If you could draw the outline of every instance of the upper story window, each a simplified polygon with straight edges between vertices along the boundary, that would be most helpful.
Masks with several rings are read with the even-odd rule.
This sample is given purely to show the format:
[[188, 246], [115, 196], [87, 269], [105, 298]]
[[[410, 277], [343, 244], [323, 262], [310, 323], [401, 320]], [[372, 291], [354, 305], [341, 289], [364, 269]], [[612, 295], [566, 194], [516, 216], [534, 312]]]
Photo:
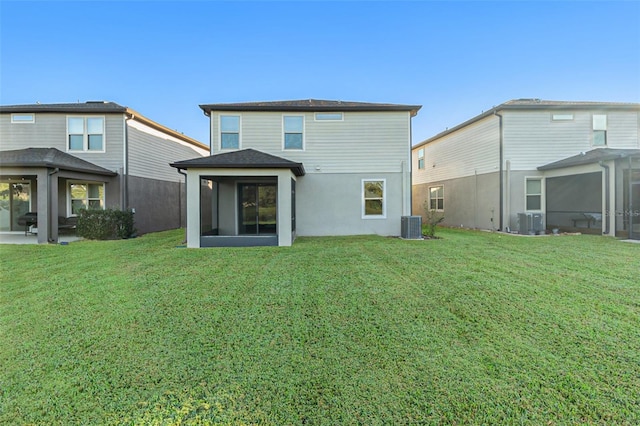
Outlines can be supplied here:
[[593, 146], [607, 146], [607, 139], [606, 135], [607, 131], [607, 116], [603, 114], [593, 114]]
[[429, 209], [436, 211], [444, 211], [444, 189], [443, 185], [429, 187]]
[[386, 216], [385, 188], [386, 182], [384, 179], [377, 179], [375, 180], [362, 180], [362, 191], [363, 195], [362, 204], [362, 217], [366, 219], [369, 218], [385, 218]]
[[67, 149], [70, 151], [89, 151], [104, 152], [104, 135], [105, 131], [104, 126], [105, 121], [103, 117], [68, 117], [67, 122]]
[[422, 148], [418, 150], [418, 169], [424, 169], [425, 167], [424, 148]]
[[11, 123], [18, 124], [30, 124], [35, 123], [35, 115], [31, 113], [17, 113], [15, 114], [11, 114]]
[[526, 211], [538, 211], [542, 210], [542, 178], [526, 178]]
[[296, 149], [300, 150], [304, 149], [304, 116], [298, 115], [295, 116], [291, 115], [285, 115], [283, 118], [283, 123], [284, 141], [283, 143], [284, 149]]
[[570, 121], [574, 119], [574, 118], [573, 114], [569, 113], [555, 113], [553, 114], [552, 115], [552, 120], [555, 121]]
[[220, 149], [240, 149], [240, 116], [236, 115], [220, 115]]
[[319, 113], [315, 113], [315, 121], [343, 121], [343, 113], [341, 112], [334, 113], [330, 112], [317, 112]]

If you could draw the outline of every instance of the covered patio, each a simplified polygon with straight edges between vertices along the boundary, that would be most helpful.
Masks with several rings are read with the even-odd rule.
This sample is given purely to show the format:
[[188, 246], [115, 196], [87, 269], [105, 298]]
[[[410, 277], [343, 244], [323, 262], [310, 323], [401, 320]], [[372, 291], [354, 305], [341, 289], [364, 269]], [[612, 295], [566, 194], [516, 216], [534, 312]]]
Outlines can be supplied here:
[[170, 165], [186, 176], [187, 188], [187, 247], [290, 246], [295, 238], [296, 228], [296, 180], [305, 174], [303, 165], [283, 158], [252, 149], [217, 154], [207, 157], [177, 162]]
[[614, 236], [631, 239], [640, 239], [640, 149], [622, 149], [598, 148], [537, 168], [544, 172], [546, 192], [546, 219], [547, 229], [555, 228], [566, 231], [576, 231]]
[[19, 233], [25, 238], [32, 234], [38, 243], [57, 243], [60, 238], [60, 231], [68, 222], [69, 217], [74, 215], [74, 210], [80, 208], [105, 208], [106, 186], [117, 191], [117, 173], [53, 148], [29, 148], [20, 150], [0, 151], [0, 231], [10, 239], [15, 239]]

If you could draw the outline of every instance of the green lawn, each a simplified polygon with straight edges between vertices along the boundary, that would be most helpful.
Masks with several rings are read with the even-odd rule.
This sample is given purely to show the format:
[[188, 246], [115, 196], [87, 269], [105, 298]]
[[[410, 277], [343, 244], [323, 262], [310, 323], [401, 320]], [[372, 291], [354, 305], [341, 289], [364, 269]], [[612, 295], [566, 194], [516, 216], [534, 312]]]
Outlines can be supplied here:
[[459, 230], [439, 230], [440, 240], [414, 241], [377, 237], [299, 238], [291, 248], [180, 249], [183, 230], [152, 234], [133, 240], [73, 243], [67, 246], [0, 246], [0, 424], [367, 424], [640, 424], [640, 246], [597, 236], [519, 237]]

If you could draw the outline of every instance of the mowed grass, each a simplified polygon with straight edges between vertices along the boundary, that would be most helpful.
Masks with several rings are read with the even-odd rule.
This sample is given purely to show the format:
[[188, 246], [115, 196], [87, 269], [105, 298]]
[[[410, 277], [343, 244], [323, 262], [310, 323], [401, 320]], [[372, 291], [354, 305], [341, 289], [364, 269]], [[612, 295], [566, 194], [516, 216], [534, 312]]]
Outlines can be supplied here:
[[299, 238], [291, 248], [193, 249], [179, 248], [184, 233], [176, 230], [124, 241], [80, 242], [64, 246], [0, 246], [1, 264], [0, 321], [0, 424], [367, 424], [640, 424], [640, 246], [597, 236], [522, 237], [458, 230], [439, 230], [440, 240], [412, 241], [381, 237]]

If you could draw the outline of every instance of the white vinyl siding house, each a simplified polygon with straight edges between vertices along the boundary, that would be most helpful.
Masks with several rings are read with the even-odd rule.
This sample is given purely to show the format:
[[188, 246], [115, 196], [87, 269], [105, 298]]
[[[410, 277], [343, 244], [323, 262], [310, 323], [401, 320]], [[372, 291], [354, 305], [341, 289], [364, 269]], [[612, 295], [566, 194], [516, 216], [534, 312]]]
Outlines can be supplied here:
[[[443, 184], [446, 188], [443, 202], [447, 206], [444, 223], [448, 225], [497, 230], [521, 230], [520, 221], [529, 213], [541, 213], [543, 227], [573, 230], [586, 224], [589, 232], [598, 231], [610, 235], [629, 233], [635, 225], [627, 218], [635, 212], [628, 212], [628, 195], [636, 190], [624, 181], [626, 176], [637, 168], [640, 130], [640, 104], [543, 101], [532, 99], [521, 99], [507, 102], [427, 140], [413, 147], [413, 163], [417, 164], [419, 150], [424, 150], [426, 168], [413, 171], [414, 214], [420, 214], [420, 200], [426, 199], [430, 187]], [[605, 219], [596, 223], [585, 221], [585, 215]]]
[[[184, 210], [184, 178], [168, 165], [171, 161], [208, 155], [209, 147], [157, 123], [126, 107], [110, 102], [87, 102], [81, 103], [0, 106], [0, 155], [2, 162], [0, 185], [20, 177], [28, 191], [28, 199], [23, 208], [41, 217], [73, 217], [81, 207], [131, 209], [135, 210], [135, 226], [139, 234], [180, 227], [184, 222], [181, 215]], [[56, 241], [58, 236], [57, 220], [38, 220], [38, 242]], [[26, 213], [11, 210], [8, 215], [11, 226], [0, 224], [0, 229], [17, 232], [15, 216]]]
[[[419, 106], [330, 101], [305, 100], [301, 101], [201, 105], [210, 120], [212, 138], [220, 133], [220, 117], [232, 114], [240, 115], [242, 146], [238, 151], [221, 150], [214, 142], [210, 168], [198, 161], [176, 162], [173, 166], [208, 181], [218, 200], [230, 200], [234, 190], [229, 185], [229, 174], [236, 176], [236, 181], [259, 181], [278, 186], [278, 204], [292, 205], [291, 218], [295, 218], [295, 227], [288, 228], [290, 221], [279, 206], [277, 245], [290, 245], [296, 236], [350, 235], [361, 234], [400, 235], [401, 217], [411, 213], [411, 149], [410, 145], [411, 117], [417, 113]], [[194, 210], [202, 209], [202, 202], [196, 203], [190, 194], [188, 233], [188, 246], [193, 247], [217, 243], [213, 240], [229, 242], [228, 237], [236, 237], [241, 226], [234, 224], [240, 213], [223, 211], [221, 204], [214, 206], [215, 223], [207, 236], [199, 232], [204, 219], [192, 215]], [[262, 160], [277, 164], [275, 169], [265, 175], [261, 165], [254, 162]], [[368, 182], [377, 185], [381, 190], [377, 196], [366, 190]], [[230, 166], [227, 161], [240, 162]], [[243, 158], [253, 163], [242, 163]], [[192, 185], [199, 186], [194, 178]]]

